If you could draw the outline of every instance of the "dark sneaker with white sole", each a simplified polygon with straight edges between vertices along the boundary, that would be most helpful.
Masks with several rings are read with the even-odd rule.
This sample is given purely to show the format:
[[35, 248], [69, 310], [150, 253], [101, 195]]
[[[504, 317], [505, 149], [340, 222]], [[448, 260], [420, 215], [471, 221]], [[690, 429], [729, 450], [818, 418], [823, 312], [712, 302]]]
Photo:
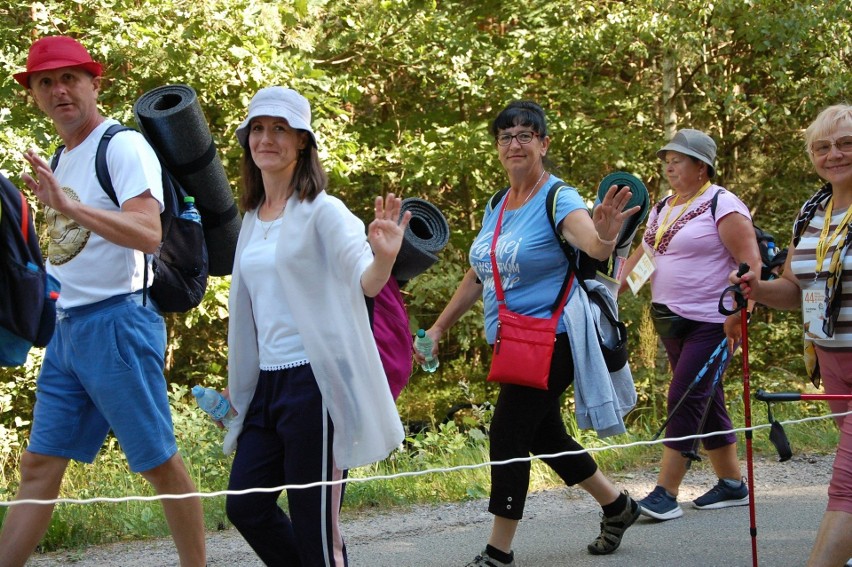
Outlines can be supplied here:
[[720, 479], [716, 486], [703, 495], [693, 501], [694, 508], [705, 510], [748, 505], [749, 501], [749, 492], [745, 483], [741, 480], [738, 486], [726, 479]]
[[638, 502], [640, 508], [641, 514], [662, 521], [674, 519], [682, 516], [683, 512], [675, 497], [670, 496], [664, 488], [660, 486], [656, 486], [654, 490], [647, 496]]

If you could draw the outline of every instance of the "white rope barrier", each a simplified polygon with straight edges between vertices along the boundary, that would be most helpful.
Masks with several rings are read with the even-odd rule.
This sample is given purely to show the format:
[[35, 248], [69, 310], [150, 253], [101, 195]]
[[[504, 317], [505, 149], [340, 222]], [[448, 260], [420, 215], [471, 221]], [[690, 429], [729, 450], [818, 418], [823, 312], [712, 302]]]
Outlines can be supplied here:
[[[190, 498], [212, 498], [227, 495], [241, 495], [253, 493], [281, 492], [287, 490], [303, 489], [351, 483], [361, 483], [440, 473], [447, 473], [535, 460], [541, 460], [585, 453], [593, 453], [633, 447], [654, 445], [669, 441], [694, 440], [732, 433], [741, 433], [768, 428], [772, 425], [768, 423], [747, 428], [739, 428], [702, 434], [653, 440], [641, 441], [588, 448], [581, 450], [547, 454], [541, 454], [498, 461], [487, 461], [476, 464], [437, 468], [358, 478], [349, 477], [331, 481], [321, 481], [305, 484], [289, 484], [273, 487], [259, 487], [240, 490], [227, 490], [208, 492], [197, 492], [177, 494], [163, 494], [151, 496], [97, 497], [83, 499], [69, 498], [61, 498], [41, 500], [28, 499], [0, 502], [0, 506], [8, 507], [29, 504], [45, 505], [66, 504], [80, 504], [84, 505], [102, 502], [119, 503], [138, 501], [176, 500]], [[792, 425], [850, 415], [852, 411], [778, 422], [784, 425]]]

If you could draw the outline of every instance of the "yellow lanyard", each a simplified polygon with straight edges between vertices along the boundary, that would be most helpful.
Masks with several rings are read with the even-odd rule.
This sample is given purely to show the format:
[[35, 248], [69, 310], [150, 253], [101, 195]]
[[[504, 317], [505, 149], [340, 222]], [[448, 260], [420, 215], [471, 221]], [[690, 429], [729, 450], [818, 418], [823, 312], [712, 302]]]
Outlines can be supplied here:
[[673, 220], [669, 224], [668, 219], [674, 207], [674, 202], [679, 198], [678, 194], [674, 197], [665, 215], [656, 232], [655, 239], [654, 249], [658, 248], [666, 231], [686, 212], [693, 201], [705, 192], [712, 184], [708, 181], [701, 189], [686, 202], [683, 208]]
[[828, 251], [831, 246], [845, 229], [852, 218], [852, 206], [850, 206], [843, 218], [836, 228], [833, 234], [828, 238], [832, 216], [833, 208], [833, 196], [826, 206], [823, 224], [819, 240], [816, 246], [816, 265], [815, 272], [818, 276], [822, 271], [822, 267]]

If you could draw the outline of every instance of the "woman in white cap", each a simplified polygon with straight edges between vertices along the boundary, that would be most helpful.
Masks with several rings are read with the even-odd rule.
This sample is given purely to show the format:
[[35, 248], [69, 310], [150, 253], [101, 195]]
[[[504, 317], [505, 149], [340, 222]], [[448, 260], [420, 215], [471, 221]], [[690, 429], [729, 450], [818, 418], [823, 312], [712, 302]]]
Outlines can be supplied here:
[[229, 396], [237, 414], [225, 438], [225, 453], [236, 451], [229, 483], [230, 490], [339, 481], [335, 484], [286, 491], [290, 517], [276, 505], [280, 490], [227, 497], [227, 515], [266, 565], [343, 566], [348, 562], [338, 520], [347, 469], [383, 459], [401, 443], [404, 434], [371, 332], [364, 296], [375, 296], [388, 280], [411, 214], [400, 215], [401, 200], [392, 194], [375, 200], [375, 217], [367, 230], [339, 199], [326, 194], [327, 178], [319, 161], [308, 100], [291, 89], [276, 86], [261, 89], [250, 102], [248, 116], [235, 132], [244, 149], [241, 206], [246, 211], [238, 242], [230, 292], [229, 343]]
[[[782, 309], [803, 309], [805, 326], [810, 323], [809, 333], [819, 337], [805, 341], [806, 369], [815, 386], [823, 384], [826, 394], [849, 396], [852, 392], [852, 297], [848, 291], [852, 267], [852, 257], [849, 253], [852, 235], [852, 105], [838, 104], [824, 109], [805, 131], [806, 150], [817, 173], [826, 183], [803, 204], [793, 227], [793, 239], [781, 279], [761, 282], [759, 272], [751, 271], [739, 278], [732, 277], [732, 281], [740, 284], [746, 296], [767, 306]], [[826, 567], [842, 565], [852, 556], [852, 423], [852, 401], [841, 399], [828, 401], [832, 413], [842, 414], [835, 419], [841, 433], [828, 492], [828, 502], [807, 567]]]
[[[650, 277], [654, 325], [664, 344], [673, 371], [668, 393], [669, 420], [666, 429], [666, 438], [673, 438], [733, 429], [726, 409], [722, 380], [715, 380], [724, 358], [721, 347], [727, 334], [729, 350], [740, 339], [740, 313], [727, 318], [718, 311], [720, 297], [728, 284], [728, 274], [742, 262], [759, 267], [760, 258], [749, 210], [734, 194], [711, 182], [715, 175], [716, 144], [710, 136], [698, 130], [682, 129], [656, 154], [664, 163], [664, 170], [673, 193], [652, 207], [641, 244], [626, 263], [625, 271], [635, 291]], [[736, 448], [736, 436], [731, 433], [704, 438], [702, 442], [718, 480], [717, 485], [692, 502], [696, 509], [714, 509], [748, 504], [748, 489], [743, 481]], [[665, 441], [656, 488], [639, 502], [643, 514], [658, 520], [670, 520], [684, 515], [677, 499], [680, 485], [695, 455], [694, 440]], [[697, 384], [693, 383], [711, 357], [714, 361]]]

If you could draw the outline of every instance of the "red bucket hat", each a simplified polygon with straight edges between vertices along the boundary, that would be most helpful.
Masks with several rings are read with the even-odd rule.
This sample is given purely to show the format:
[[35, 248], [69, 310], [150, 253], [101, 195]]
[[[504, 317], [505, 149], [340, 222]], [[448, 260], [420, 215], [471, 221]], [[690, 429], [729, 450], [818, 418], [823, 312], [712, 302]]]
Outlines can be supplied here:
[[78, 67], [83, 69], [93, 76], [100, 76], [102, 72], [102, 65], [94, 61], [85, 47], [76, 40], [67, 36], [47, 36], [39, 39], [31, 45], [26, 64], [26, 71], [14, 74], [13, 78], [25, 88], [29, 88], [30, 74], [37, 72], [51, 70], [66, 67]]

